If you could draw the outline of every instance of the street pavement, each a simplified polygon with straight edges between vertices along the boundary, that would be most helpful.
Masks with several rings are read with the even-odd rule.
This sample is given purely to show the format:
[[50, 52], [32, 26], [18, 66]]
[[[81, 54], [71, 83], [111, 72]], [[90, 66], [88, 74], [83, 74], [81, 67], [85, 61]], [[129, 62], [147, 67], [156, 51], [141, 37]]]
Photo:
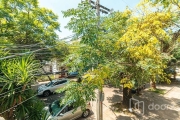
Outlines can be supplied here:
[[2, 117], [0, 117], [0, 120], [6, 120]]
[[[112, 112], [112, 110], [110, 108], [111, 104], [116, 102], [120, 102], [122, 99], [122, 92], [121, 94], [118, 88], [116, 88], [104, 87], [103, 89], [105, 97], [104, 101], [103, 102], [103, 120], [116, 120], [116, 115], [117, 117], [116, 113]], [[90, 101], [91, 107], [92, 107], [92, 111], [91, 115], [87, 118], [80, 118], [76, 120], [96, 120], [97, 117], [96, 112], [97, 112], [96, 109], [97, 102], [96, 100], [94, 101]], [[58, 94], [54, 94], [48, 97], [38, 96], [38, 98], [45, 102], [46, 105], [48, 105], [54, 101], [60, 98], [61, 96], [62, 98], [62, 94], [56, 93]], [[35, 90], [37, 90], [38, 86], [46, 83], [49, 82], [49, 81], [45, 82], [41, 82], [34, 85], [31, 87]]]
[[[103, 89], [105, 97], [104, 101], [103, 102], [103, 120], [136, 120], [136, 117], [135, 117], [128, 115], [127, 116], [121, 113], [111, 111], [111, 107], [113, 103], [118, 103], [122, 101], [122, 90], [121, 92], [119, 88], [116, 88], [105, 86]], [[161, 89], [165, 89], [167, 91], [163, 96], [168, 99], [173, 99], [174, 103], [174, 105], [178, 105], [179, 107], [180, 103], [179, 99], [180, 97], [180, 86], [174, 86], [173, 84], [171, 85], [158, 85], [158, 88]], [[96, 111], [97, 100], [89, 102], [91, 103], [92, 111], [91, 115], [87, 118], [79, 118], [76, 120], [96, 120], [97, 116]], [[42, 100], [48, 105], [49, 104], [61, 97], [61, 94], [54, 94], [48, 97], [38, 97]], [[180, 76], [177, 76], [177, 81], [180, 81]], [[42, 83], [40, 84], [45, 84], [46, 82]], [[37, 88], [37, 86], [34, 86], [34, 88]], [[97, 94], [97, 91], [96, 92]]]

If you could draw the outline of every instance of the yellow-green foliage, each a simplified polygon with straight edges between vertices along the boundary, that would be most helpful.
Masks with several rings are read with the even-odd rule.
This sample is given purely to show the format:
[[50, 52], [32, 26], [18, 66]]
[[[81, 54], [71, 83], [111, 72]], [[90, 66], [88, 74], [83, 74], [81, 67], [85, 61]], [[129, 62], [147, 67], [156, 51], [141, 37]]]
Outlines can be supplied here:
[[121, 84], [123, 84], [123, 87], [126, 88], [126, 87], [131, 89], [133, 86], [132, 82], [127, 78], [124, 78], [120, 80]]
[[[142, 4], [138, 7], [145, 13], [143, 15], [135, 16], [136, 15], [131, 16], [129, 20], [127, 21], [129, 25], [127, 29], [124, 33], [114, 45], [115, 50], [117, 50], [122, 53], [119, 58], [120, 59], [121, 59], [123, 55], [125, 61], [129, 63], [130, 66], [126, 66], [127, 71], [126, 72], [131, 74], [131, 75], [129, 79], [131, 79], [127, 82], [124, 83], [124, 78], [120, 82], [125, 84], [123, 85], [130, 87], [128, 88], [132, 87], [132, 82], [128, 82], [133, 79], [140, 80], [144, 80], [142, 76], [146, 75], [149, 80], [151, 80], [156, 81], [157, 77], [166, 81], [169, 83], [169, 81], [165, 76], [163, 71], [166, 67], [166, 63], [163, 61], [164, 57], [162, 53], [164, 50], [163, 46], [162, 48], [162, 43], [169, 43], [170, 39], [171, 39], [172, 35], [167, 32], [167, 30], [172, 24], [172, 19], [174, 14], [170, 11], [156, 11], [156, 12], [144, 9], [142, 8], [146, 5]], [[130, 14], [125, 12], [124, 14]]]
[[90, 69], [83, 77], [85, 82], [92, 83], [96, 85], [101, 89], [102, 89], [104, 82], [105, 78], [106, 80], [110, 74], [109, 75], [110, 72], [107, 66], [104, 66], [100, 65], [95, 69], [91, 71]]

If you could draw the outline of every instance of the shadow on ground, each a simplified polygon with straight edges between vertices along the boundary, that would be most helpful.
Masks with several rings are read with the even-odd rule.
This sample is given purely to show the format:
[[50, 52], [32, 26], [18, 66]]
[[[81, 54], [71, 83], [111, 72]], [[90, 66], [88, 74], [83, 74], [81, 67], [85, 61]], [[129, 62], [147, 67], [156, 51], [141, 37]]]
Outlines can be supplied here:
[[[137, 114], [139, 115], [138, 118], [144, 119], [148, 119], [157, 120], [155, 119], [162, 120], [166, 120], [164, 119], [173, 120], [178, 120], [180, 115], [179, 114], [176, 107], [177, 106], [174, 102], [175, 98], [174, 100], [165, 98], [165, 97], [156, 93], [152, 93], [152, 92], [145, 91], [142, 96], [134, 96], [135, 99], [143, 102], [145, 104], [139, 104], [140, 111], [137, 111], [141, 114]], [[137, 116], [138, 115], [135, 113], [133, 114]], [[176, 99], [177, 102], [180, 99]], [[134, 101], [134, 104], [138, 103]], [[136, 108], [138, 108], [137, 106], [136, 104]]]
[[[180, 120], [180, 96], [175, 98], [169, 98], [164, 96], [166, 95], [162, 94], [153, 92], [148, 90], [148, 87], [146, 90], [142, 92], [142, 95], [138, 96], [137, 95], [133, 95], [133, 97], [135, 100], [133, 102], [135, 107], [140, 109], [133, 109], [133, 112], [131, 113], [129, 112], [130, 115], [125, 114], [125, 116], [122, 115], [118, 116], [116, 120], [158, 120]], [[121, 103], [122, 99], [122, 91], [120, 90], [115, 90], [112, 92], [116, 93], [111, 97], [108, 97], [107, 99], [110, 104], [111, 102], [111, 109], [114, 111], [122, 113], [122, 109], [119, 107], [122, 107]], [[174, 81], [176, 82], [172, 82], [169, 86], [168, 84], [163, 84], [157, 85], [157, 89], [159, 85], [160, 86], [161, 86], [160, 90], [168, 92], [168, 93], [171, 92], [173, 93], [169, 93], [176, 96], [171, 90], [163, 89], [166, 88], [171, 88], [175, 87], [179, 88], [180, 86], [180, 82]], [[140, 102], [140, 104], [137, 103]]]
[[47, 97], [41, 96], [39, 96], [37, 97], [45, 103], [45, 105], [49, 105], [50, 104], [56, 100], [60, 99], [63, 95], [59, 93], [55, 93], [57, 94], [51, 94], [51, 95]]
[[136, 120], [128, 116], [118, 116], [116, 120]]

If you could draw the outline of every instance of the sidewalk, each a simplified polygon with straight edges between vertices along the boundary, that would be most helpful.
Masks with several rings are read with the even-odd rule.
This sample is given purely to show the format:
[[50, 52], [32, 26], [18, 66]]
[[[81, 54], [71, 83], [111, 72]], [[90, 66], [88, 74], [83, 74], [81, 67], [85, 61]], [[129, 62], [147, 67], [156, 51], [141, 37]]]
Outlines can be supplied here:
[[[118, 113], [114, 113], [110, 108], [113, 103], [120, 102], [122, 100], [122, 96], [120, 92], [119, 94], [119, 89], [117, 88], [104, 87], [103, 89], [104, 95], [105, 99], [104, 97], [103, 106], [103, 120], [118, 120], [116, 116], [117, 116], [121, 115]], [[93, 114], [90, 117], [86, 118], [80, 118], [76, 120], [97, 120], [97, 112], [96, 110], [97, 100], [89, 102], [91, 103], [92, 109]], [[97, 91], [96, 92], [97, 94]]]
[[176, 76], [176, 80], [179, 81], [180, 81], [180, 76]]
[[[163, 111], [149, 111], [147, 108], [148, 108], [147, 104], [148, 105], [152, 103], [160, 105], [162, 104], [166, 104], [170, 105], [175, 106], [179, 109], [180, 105], [180, 84], [175, 83], [168, 85], [158, 84], [157, 87], [159, 89], [165, 90], [167, 92], [163, 95], [152, 92], [149, 92], [148, 89], [150, 88], [146, 87], [148, 88], [142, 92], [144, 93], [140, 96], [136, 96], [140, 101], [144, 101], [146, 106], [145, 107], [146, 109], [145, 110], [146, 114], [142, 118], [142, 120], [151, 120], [155, 119], [162, 120], [166, 119], [171, 120], [172, 117], [173, 119], [174, 120], [180, 120], [180, 119], [178, 116], [180, 113], [178, 110], [174, 109]], [[131, 114], [125, 114], [122, 112], [113, 112], [110, 108], [113, 103], [118, 103], [122, 101], [122, 91], [119, 90], [119, 88], [108, 87], [104, 87], [103, 90], [105, 98], [104, 97], [103, 106], [103, 120], [137, 120], [141, 119], [141, 117]], [[96, 100], [90, 102], [92, 107], [92, 112], [94, 113], [87, 118], [80, 118], [76, 120], [97, 120], [97, 113], [96, 108], [97, 102]], [[178, 75], [177, 79], [180, 80], [180, 78]]]
[[0, 120], [6, 120], [2, 117], [0, 117]]
[[[104, 94], [103, 109], [103, 120], [117, 120], [117, 116], [121, 115], [118, 113], [113, 112], [110, 107], [112, 107], [110, 106], [114, 103], [120, 102], [122, 99], [122, 94], [120, 93], [118, 88], [116, 88], [104, 87], [103, 90]], [[96, 120], [97, 116], [96, 105], [97, 105], [97, 101], [93, 101], [92, 104], [92, 110], [94, 114], [94, 119], [89, 119], [92, 120]]]

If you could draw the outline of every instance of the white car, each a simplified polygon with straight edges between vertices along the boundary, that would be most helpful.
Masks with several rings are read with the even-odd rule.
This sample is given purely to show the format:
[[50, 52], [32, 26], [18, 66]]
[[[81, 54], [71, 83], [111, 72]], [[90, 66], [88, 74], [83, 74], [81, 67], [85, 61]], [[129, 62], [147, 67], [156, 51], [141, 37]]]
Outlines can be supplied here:
[[39, 86], [38, 89], [38, 95], [42, 95], [46, 97], [50, 95], [52, 93], [53, 93], [58, 89], [62, 88], [67, 85], [67, 83], [70, 81], [67, 79], [55, 79], [57, 80], [53, 80], [48, 83], [44, 85]]
[[60, 106], [60, 100], [58, 100], [54, 101], [51, 105], [50, 103], [49, 107], [45, 107], [45, 109], [48, 113], [47, 112], [48, 118], [48, 120], [74, 120], [80, 117], [84, 117], [85, 118], [89, 116], [92, 110], [91, 109], [90, 103], [87, 104], [85, 111], [83, 111], [82, 112], [81, 107], [78, 107], [76, 111], [74, 111], [73, 104], [73, 102], [69, 102], [69, 104], [63, 105]]
[[179, 73], [179, 68], [177, 68], [175, 69], [176, 73]]

